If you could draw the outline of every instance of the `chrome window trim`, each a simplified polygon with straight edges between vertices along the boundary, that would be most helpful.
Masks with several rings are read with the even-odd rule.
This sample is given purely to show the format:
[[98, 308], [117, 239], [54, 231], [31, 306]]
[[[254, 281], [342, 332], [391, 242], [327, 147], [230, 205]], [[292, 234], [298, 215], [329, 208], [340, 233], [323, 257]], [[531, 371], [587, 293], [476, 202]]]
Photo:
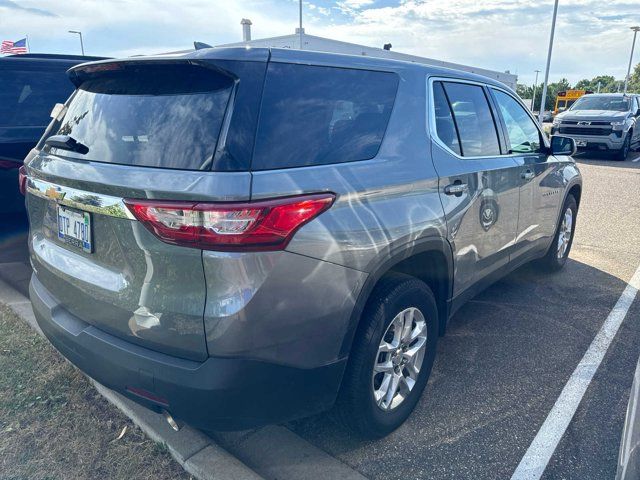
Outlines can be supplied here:
[[[53, 201], [60, 205], [78, 209], [89, 212], [114, 217], [135, 220], [134, 216], [125, 205], [123, 198], [86, 191], [70, 187], [63, 186], [50, 182], [34, 178], [30, 176], [27, 179], [27, 184], [26, 189], [28, 193], [43, 199]], [[92, 201], [88, 203], [87, 199], [90, 195]]]
[[[454, 77], [432, 76], [427, 76], [426, 88], [427, 90], [427, 126], [430, 139], [450, 154], [461, 160], [476, 160], [520, 157], [530, 155], [540, 155], [540, 153], [521, 153], [503, 154], [484, 156], [462, 156], [452, 150], [439, 138], [435, 129], [436, 120], [435, 115], [435, 110], [433, 98], [433, 83], [438, 81], [456, 83], [463, 83], [500, 91], [510, 96], [525, 109], [526, 112], [533, 121], [543, 140], [545, 147], [549, 148], [547, 137], [540, 127], [537, 121], [523, 103], [519, 100], [507, 89], [491, 84]], [[495, 125], [496, 133], [500, 139], [500, 133], [497, 129], [502, 128], [500, 125]], [[493, 113], [494, 106], [487, 100], [488, 104]], [[500, 120], [496, 118], [495, 121]]]

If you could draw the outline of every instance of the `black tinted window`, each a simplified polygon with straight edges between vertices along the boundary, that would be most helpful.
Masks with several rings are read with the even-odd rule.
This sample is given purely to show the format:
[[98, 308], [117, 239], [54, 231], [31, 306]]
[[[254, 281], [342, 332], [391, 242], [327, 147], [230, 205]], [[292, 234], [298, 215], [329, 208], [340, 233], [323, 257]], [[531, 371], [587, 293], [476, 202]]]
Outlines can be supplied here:
[[495, 123], [486, 97], [482, 87], [475, 85], [461, 83], [445, 82], [443, 84], [449, 101], [460, 138], [462, 156], [489, 156], [500, 155], [500, 151]]
[[383, 138], [395, 98], [399, 78], [392, 73], [325, 67], [274, 63], [269, 65], [265, 86], [252, 168], [258, 170], [347, 162], [373, 158], [377, 153]]
[[0, 123], [1, 127], [18, 126], [40, 126], [44, 127], [50, 122], [50, 113], [55, 103], [63, 103], [73, 91], [73, 87], [64, 70], [56, 71], [30, 71], [0, 70]]
[[233, 83], [232, 79], [216, 71], [192, 65], [172, 65], [127, 66], [86, 80], [75, 93], [57, 133], [69, 136], [88, 147], [88, 153], [84, 154], [58, 149], [58, 154], [95, 161], [129, 165], [182, 169], [209, 169], [220, 131]]
[[461, 153], [458, 136], [451, 111], [443, 88], [441, 82], [435, 82], [433, 87], [434, 91], [434, 104], [437, 136], [446, 146], [456, 153], [460, 155]]

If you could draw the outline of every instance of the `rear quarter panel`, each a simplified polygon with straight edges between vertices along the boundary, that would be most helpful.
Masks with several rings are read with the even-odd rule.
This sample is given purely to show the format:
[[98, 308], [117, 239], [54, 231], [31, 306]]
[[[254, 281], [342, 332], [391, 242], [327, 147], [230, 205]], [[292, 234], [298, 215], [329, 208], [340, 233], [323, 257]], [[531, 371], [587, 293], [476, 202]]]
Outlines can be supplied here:
[[[430, 156], [429, 140], [426, 131], [426, 97], [424, 72], [412, 65], [399, 65], [395, 71], [400, 77], [397, 96], [383, 142], [376, 157], [370, 160], [328, 165], [252, 172], [252, 200], [271, 197], [328, 191], [336, 193], [336, 201], [330, 209], [298, 231], [283, 254], [262, 257], [270, 269], [279, 269], [280, 275], [277, 283], [266, 281], [262, 288], [274, 294], [270, 297], [256, 295], [247, 308], [251, 312], [253, 302], [260, 303], [262, 315], [253, 316], [251, 327], [262, 333], [261, 348], [270, 342], [279, 350], [278, 359], [296, 362], [303, 361], [305, 366], [315, 366], [335, 361], [348, 353], [344, 342], [353, 332], [353, 313], [369, 276], [392, 257], [413, 248], [428, 238], [446, 238], [446, 226], [438, 193], [438, 180]], [[208, 309], [205, 318], [210, 355], [218, 349], [223, 325], [232, 323], [221, 320]], [[285, 346], [286, 331], [305, 333]], [[205, 253], [205, 271], [215, 260], [212, 255]]]

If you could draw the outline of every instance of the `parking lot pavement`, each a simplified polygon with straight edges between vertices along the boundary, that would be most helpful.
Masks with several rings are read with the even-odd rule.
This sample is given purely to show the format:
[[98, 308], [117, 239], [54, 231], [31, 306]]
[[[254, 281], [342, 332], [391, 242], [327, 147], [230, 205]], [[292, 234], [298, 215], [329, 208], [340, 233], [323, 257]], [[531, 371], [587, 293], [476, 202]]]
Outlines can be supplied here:
[[[592, 156], [577, 156], [584, 178], [584, 187], [572, 253], [566, 269], [554, 275], [539, 273], [534, 266], [525, 266], [488, 289], [462, 308], [450, 322], [447, 334], [440, 339], [434, 371], [420, 403], [406, 424], [387, 438], [373, 442], [360, 441], [334, 423], [329, 414], [295, 422], [288, 426], [305, 439], [336, 457], [369, 478], [491, 479], [510, 478], [575, 369], [640, 263], [640, 161], [640, 154], [636, 153], [626, 162], [602, 161]], [[607, 352], [542, 478], [610, 479], [615, 476], [617, 455], [633, 372], [640, 353], [640, 299], [635, 300]]]

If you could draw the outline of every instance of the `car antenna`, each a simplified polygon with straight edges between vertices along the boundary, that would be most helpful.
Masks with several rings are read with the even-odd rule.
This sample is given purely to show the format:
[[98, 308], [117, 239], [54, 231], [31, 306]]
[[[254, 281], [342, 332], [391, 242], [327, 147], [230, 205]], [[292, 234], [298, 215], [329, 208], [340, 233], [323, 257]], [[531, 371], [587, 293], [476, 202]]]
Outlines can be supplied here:
[[209, 48], [213, 48], [212, 46], [203, 42], [193, 41], [195, 50], [197, 50]]

